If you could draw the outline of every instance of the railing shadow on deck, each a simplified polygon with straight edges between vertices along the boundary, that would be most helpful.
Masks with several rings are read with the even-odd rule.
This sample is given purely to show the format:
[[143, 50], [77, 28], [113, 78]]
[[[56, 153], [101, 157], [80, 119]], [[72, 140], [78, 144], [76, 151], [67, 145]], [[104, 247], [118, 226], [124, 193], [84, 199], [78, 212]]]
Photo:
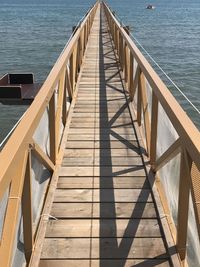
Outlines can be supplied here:
[[[115, 50], [118, 56], [126, 88], [131, 99], [130, 108], [135, 115], [139, 126], [139, 130], [143, 137], [148, 157], [150, 159], [151, 169], [159, 183], [157, 183], [158, 188], [165, 213], [168, 214], [167, 219], [173, 240], [176, 245], [181, 264], [185, 267], [187, 253], [187, 259], [193, 264], [199, 265], [200, 263], [198, 248], [200, 247], [200, 211], [198, 206], [200, 201], [199, 189], [200, 183], [200, 135], [198, 130], [183, 110], [162, 81], [144, 57], [128, 34], [127, 29], [124, 28], [116, 18], [115, 15], [107, 5], [103, 1], [103, 4], [113, 41]], [[195, 230], [195, 234], [191, 233]], [[191, 244], [186, 245], [187, 242]]]
[[[99, 127], [100, 131], [100, 207], [100, 267], [110, 267], [110, 260], [116, 258], [114, 263], [116, 267], [124, 267], [131, 249], [133, 243], [146, 206], [147, 205], [149, 196], [153, 197], [150, 187], [149, 181], [146, 178], [142, 187], [138, 199], [143, 198], [142, 202], [139, 201], [134, 203], [134, 207], [131, 214], [130, 214], [128, 223], [121, 238], [118, 237], [117, 228], [117, 221], [120, 217], [117, 218], [116, 209], [116, 201], [114, 191], [114, 183], [113, 179], [128, 172], [136, 171], [145, 167], [143, 166], [136, 166], [116, 172], [113, 172], [111, 142], [110, 137], [112, 136], [116, 138], [116, 140], [124, 144], [127, 148], [136, 152], [141, 158], [141, 153], [146, 153], [145, 148], [138, 149], [139, 145], [137, 140], [137, 145], [134, 145], [115, 132], [115, 128], [113, 125], [124, 111], [125, 109], [129, 110], [128, 105], [128, 99], [125, 99], [124, 88], [121, 90], [109, 85], [109, 81], [118, 74], [120, 85], [120, 87], [123, 86], [119, 73], [120, 73], [120, 67], [119, 65], [116, 74], [108, 76], [104, 75], [109, 68], [109, 65], [104, 64], [105, 58], [118, 61], [115, 55], [113, 44], [110, 35], [108, 40], [106, 40], [104, 35], [102, 22], [101, 20], [100, 27], [99, 52], [99, 72], [101, 73], [100, 78], [100, 90], [99, 92], [101, 101], [99, 101], [100, 123]], [[112, 88], [113, 91], [119, 91], [122, 95], [125, 102], [113, 116], [111, 119], [109, 116], [106, 88]], [[169, 262], [172, 267], [168, 253], [172, 255], [176, 253], [176, 250], [172, 248], [167, 248], [167, 245], [165, 241], [166, 253], [163, 255], [156, 255], [160, 259], [160, 263]], [[143, 262], [135, 264], [134, 266], [146, 266], [151, 267], [156, 266], [158, 262], [151, 259], [145, 259]], [[109, 213], [109, 226], [112, 231], [112, 235], [108, 241], [105, 230], [105, 222], [108, 218], [104, 216]], [[105, 155], [104, 150], [105, 147], [103, 141], [106, 133], [107, 147], [107, 154]], [[111, 189], [109, 193], [109, 208], [108, 205], [108, 198], [105, 194], [104, 189], [106, 188]], [[106, 178], [104, 173], [105, 161], [105, 156], [107, 166], [106, 171]], [[109, 52], [104, 52], [104, 47], [109, 48]], [[133, 134], [136, 134], [133, 127], [133, 120], [132, 122], [132, 130]], [[113, 57], [109, 57], [109, 53], [113, 53]], [[108, 128], [105, 134], [104, 128]], [[161, 225], [159, 221], [159, 226], [161, 229]], [[127, 125], [119, 125], [123, 127]], [[147, 189], [150, 192], [146, 193]], [[102, 21], [102, 14], [100, 18]]]

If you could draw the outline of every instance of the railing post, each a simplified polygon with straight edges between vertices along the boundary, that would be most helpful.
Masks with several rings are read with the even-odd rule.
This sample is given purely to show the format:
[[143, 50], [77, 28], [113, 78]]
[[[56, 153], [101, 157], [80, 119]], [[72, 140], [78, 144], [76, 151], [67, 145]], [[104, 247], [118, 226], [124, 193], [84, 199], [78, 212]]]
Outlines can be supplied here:
[[142, 102], [143, 115], [144, 121], [145, 130], [146, 142], [147, 151], [149, 154], [150, 148], [150, 122], [149, 118], [148, 103], [146, 92], [146, 86], [145, 77], [143, 72], [142, 71], [140, 75], [140, 79], [139, 81], [141, 94]]
[[83, 57], [85, 49], [84, 45], [84, 41], [85, 35], [84, 28], [83, 26], [80, 37], [81, 39], [81, 65], [82, 63]]
[[70, 58], [70, 77], [72, 89], [73, 92], [75, 88], [75, 84], [77, 80], [77, 44], [76, 44]]
[[32, 182], [31, 169], [31, 148], [28, 153], [28, 157], [27, 162], [25, 174], [23, 191], [22, 196], [22, 205], [23, 225], [24, 244], [24, 248], [26, 261], [28, 264], [32, 253], [34, 240], [33, 237], [33, 227], [32, 208], [32, 201], [31, 186]]
[[[137, 76], [138, 74], [138, 85], [137, 100], [137, 121], [139, 126], [141, 126], [141, 115], [142, 105], [141, 100], [142, 102], [141, 91], [141, 80], [140, 78], [141, 72], [140, 68], [136, 74]], [[136, 80], [136, 77], [135, 78]]]
[[56, 118], [55, 124], [56, 126], [56, 131], [57, 147], [57, 151], [59, 150], [60, 136], [60, 127], [62, 111], [63, 107], [64, 93], [65, 89], [65, 85], [66, 69], [64, 68], [61, 73], [58, 88], [58, 97], [57, 101]]
[[123, 49], [124, 51], [123, 44], [123, 39], [121, 34], [119, 31], [119, 52], [118, 57], [119, 55], [120, 64], [123, 71], [124, 67], [124, 61], [123, 52], [124, 52]]
[[119, 31], [117, 27], [116, 36], [116, 45], [117, 53], [119, 56]]
[[192, 161], [184, 147], [181, 152], [180, 174], [179, 189], [178, 211], [177, 226], [177, 250], [180, 256], [180, 258], [184, 266], [186, 255], [187, 230], [188, 226], [188, 218], [189, 200], [189, 196], [191, 185], [191, 173]]
[[129, 52], [126, 42], [124, 45], [124, 67], [125, 74], [124, 76], [125, 82], [127, 85], [128, 80], [129, 70], [128, 72], [129, 60]]
[[[66, 79], [67, 81], [66, 73], [65, 74], [64, 89], [63, 101], [62, 116], [62, 121], [64, 126], [65, 126], [67, 119], [67, 96], [66, 89], [67, 91], [66, 85], [67, 87], [67, 83]], [[66, 70], [64, 71], [66, 72]]]
[[70, 79], [67, 67], [66, 69], [66, 85], [67, 89], [70, 102], [71, 102], [73, 97], [73, 93]]
[[131, 100], [132, 102], [133, 98], [133, 97], [131, 92], [133, 91], [133, 62], [134, 64], [133, 59], [134, 61], [133, 56], [130, 50], [129, 62], [129, 66], [128, 79], [128, 88]]
[[85, 24], [84, 29], [84, 51], [86, 49], [87, 37], [87, 24]]
[[113, 21], [113, 32], [114, 36], [113, 37], [115, 47], [116, 49], [116, 26]]
[[55, 94], [53, 94], [50, 100], [49, 105], [49, 121], [50, 139], [50, 158], [53, 163], [56, 164], [57, 152], [57, 145], [56, 128], [56, 118], [55, 101]]
[[157, 140], [157, 136], [158, 118], [158, 100], [153, 90], [152, 91], [152, 100], [151, 123], [151, 130], [150, 147], [150, 162], [152, 166], [153, 171], [154, 169], [156, 160], [156, 156]]

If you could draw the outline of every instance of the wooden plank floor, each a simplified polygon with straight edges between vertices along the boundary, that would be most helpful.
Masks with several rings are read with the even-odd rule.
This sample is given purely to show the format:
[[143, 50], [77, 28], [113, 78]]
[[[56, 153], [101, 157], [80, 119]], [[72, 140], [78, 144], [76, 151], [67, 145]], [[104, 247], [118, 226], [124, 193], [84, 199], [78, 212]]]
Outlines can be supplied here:
[[107, 27], [104, 11], [99, 8], [96, 15], [89, 40], [79, 85], [79, 89], [70, 127], [63, 160], [51, 213], [57, 219], [49, 219], [41, 256], [40, 267], [75, 267], [79, 266], [86, 267], [110, 267], [115, 266], [119, 267], [142, 266], [172, 266], [160, 222], [140, 154], [142, 149], [139, 145], [134, 129], [126, 100], [115, 54]]

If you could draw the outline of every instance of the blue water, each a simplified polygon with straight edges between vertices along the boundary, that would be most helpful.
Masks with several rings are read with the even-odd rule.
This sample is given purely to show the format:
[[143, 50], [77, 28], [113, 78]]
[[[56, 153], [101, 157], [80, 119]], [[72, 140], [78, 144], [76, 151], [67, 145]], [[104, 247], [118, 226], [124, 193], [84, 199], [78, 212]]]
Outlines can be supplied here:
[[[151, 4], [156, 6], [156, 10], [146, 10], [145, 7], [150, 2], [142, 0], [109, 0], [108, 2], [125, 23], [131, 27], [131, 30], [138, 39], [156, 60], [200, 110], [200, 18], [200, 0], [175, 0], [177, 1], [152, 0]], [[9, 72], [16, 71], [33, 72], [35, 75], [35, 80], [39, 82], [44, 81], [65, 44], [70, 36], [72, 28], [84, 14], [94, 1], [66, 0], [52, 1], [54, 0], [31, 0], [0, 0], [0, 75]], [[2, 139], [12, 126], [18, 119], [27, 107], [19, 106], [4, 106], [0, 104], [0, 139]], [[200, 127], [200, 122], [199, 115], [190, 108], [190, 105], [168, 84], [172, 90], [174, 95], [191, 117], [194, 122]]]

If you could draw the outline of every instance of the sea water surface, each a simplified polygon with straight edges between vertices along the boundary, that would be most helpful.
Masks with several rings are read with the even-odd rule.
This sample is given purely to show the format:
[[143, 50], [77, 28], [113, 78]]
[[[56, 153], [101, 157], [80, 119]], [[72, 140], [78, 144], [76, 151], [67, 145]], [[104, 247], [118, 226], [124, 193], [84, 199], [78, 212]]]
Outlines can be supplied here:
[[[152, 0], [151, 4], [155, 5], [157, 9], [149, 10], [145, 8], [149, 1], [139, 0], [109, 0], [108, 2], [111, 7], [119, 16], [125, 24], [130, 26], [131, 31], [134, 35], [174, 81], [200, 110], [200, 10], [200, 0]], [[47, 76], [71, 34], [72, 26], [76, 25], [79, 20], [94, 2], [91, 0], [56, 0], [0, 0], [0, 75], [9, 72], [34, 72], [36, 82], [43, 82]], [[27, 106], [20, 106], [4, 105], [0, 104], [0, 139], [1, 141], [27, 108]], [[199, 114], [193, 110], [189, 104], [171, 84], [167, 83], [176, 98], [197, 126], [200, 128], [200, 121]], [[161, 75], [164, 80], [166, 79]]]

